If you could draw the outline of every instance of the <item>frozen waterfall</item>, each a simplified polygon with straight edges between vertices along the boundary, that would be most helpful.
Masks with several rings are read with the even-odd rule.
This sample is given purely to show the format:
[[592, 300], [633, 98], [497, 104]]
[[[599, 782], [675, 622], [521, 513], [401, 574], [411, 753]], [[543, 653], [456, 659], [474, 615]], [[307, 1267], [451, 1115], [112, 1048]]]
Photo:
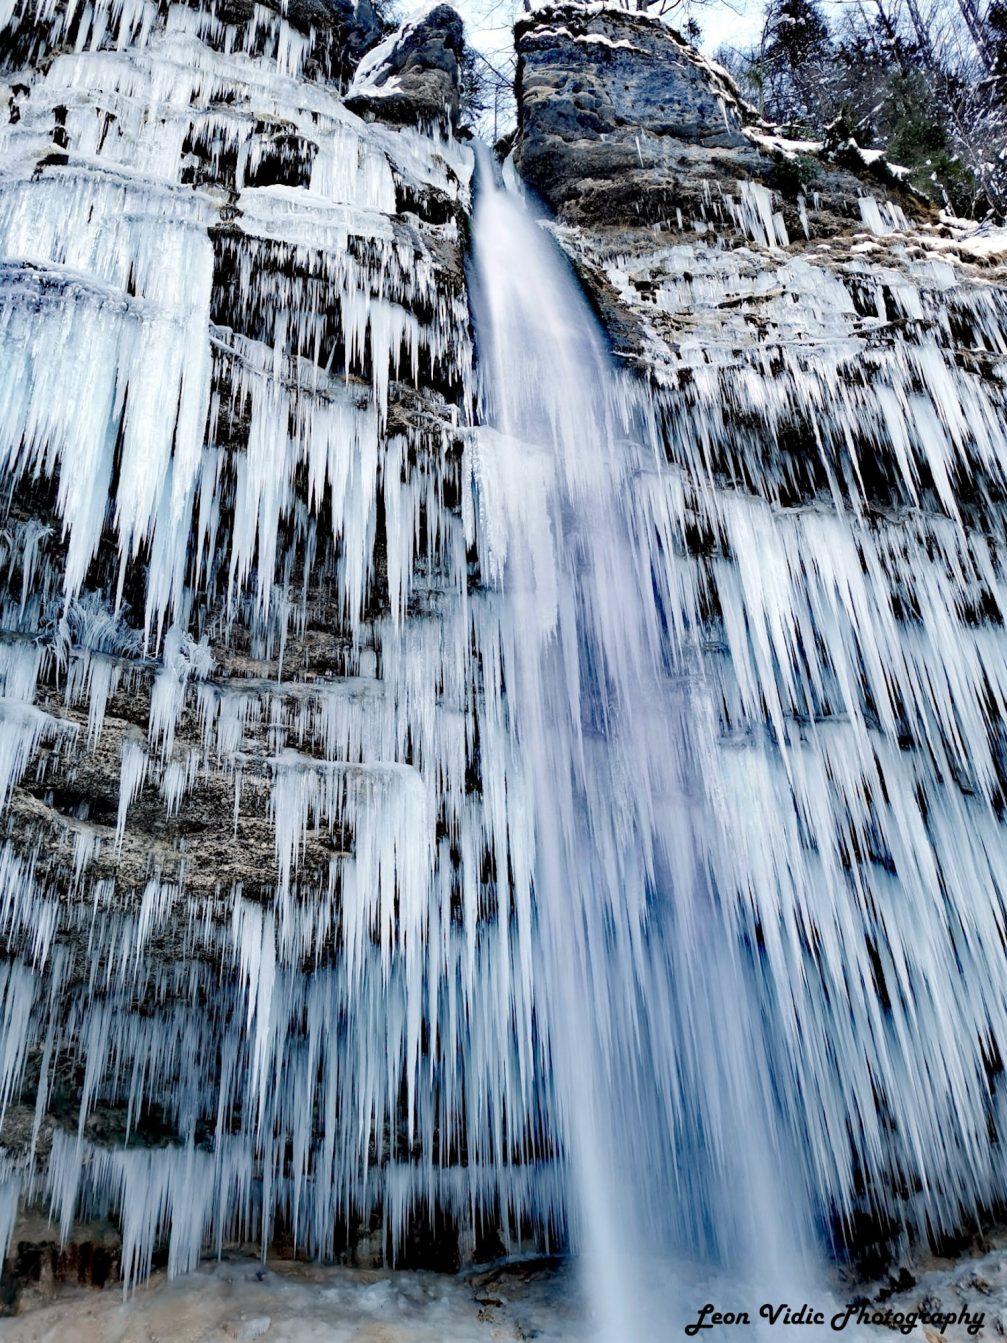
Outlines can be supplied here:
[[457, 140], [352, 114], [318, 35], [257, 4], [247, 15], [141, 1], [60, 6], [0, 3], [11, 62], [0, 170], [0, 1241], [27, 1212], [49, 1218], [65, 1240], [88, 1218], [118, 1222], [127, 1288], [160, 1263], [179, 1274], [225, 1246], [420, 1268], [574, 1247], [601, 1334], [622, 1343], [651, 1327], [635, 1310], [650, 1254], [674, 1262], [680, 1283], [718, 1274], [791, 1295], [860, 1236], [904, 1245], [1006, 1204], [1007, 609], [1007, 304], [1000, 289], [901, 233], [903, 219], [842, 254], [789, 242], [763, 186], [708, 201], [694, 231], [594, 259], [614, 294], [647, 293], [644, 369], [618, 369], [556, 237], [576, 257], [584, 236], [543, 227], [517, 190]]
[[532, 799], [535, 1015], [548, 1040], [555, 1100], [551, 1118], [565, 1154], [568, 1214], [606, 1340], [643, 1338], [643, 1326], [630, 1309], [640, 1290], [632, 1267], [649, 1248], [684, 1255], [702, 1248], [763, 1286], [796, 1286], [810, 1225], [799, 1187], [786, 1186], [771, 1063], [760, 1040], [761, 1018], [751, 962], [712, 886], [715, 856], [728, 841], [707, 791], [705, 762], [716, 738], [715, 709], [696, 649], [671, 633], [654, 572], [663, 560], [647, 482], [663, 473], [658, 447], [629, 383], [613, 371], [596, 322], [557, 246], [527, 210], [519, 193], [495, 182], [488, 154], [483, 152], [473, 220], [474, 300], [482, 418], [473, 454], [482, 566], [502, 592], [500, 635], [509, 730], [519, 749]]

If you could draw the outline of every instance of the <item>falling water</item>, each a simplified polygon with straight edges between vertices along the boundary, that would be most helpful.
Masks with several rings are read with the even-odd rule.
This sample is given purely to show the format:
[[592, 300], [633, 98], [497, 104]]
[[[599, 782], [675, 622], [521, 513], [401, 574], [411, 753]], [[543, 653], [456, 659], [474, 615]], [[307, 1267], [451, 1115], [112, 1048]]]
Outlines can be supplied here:
[[766, 1289], [798, 1284], [800, 1252], [809, 1230], [792, 1184], [785, 1213], [780, 1153], [773, 1150], [772, 1080], [758, 1046], [759, 1010], [711, 882], [710, 856], [727, 842], [707, 795], [703, 764], [715, 726], [709, 689], [685, 645], [670, 638], [653, 573], [660, 554], [642, 480], [660, 470], [653, 439], [642, 434], [631, 390], [612, 368], [599, 329], [567, 265], [518, 192], [499, 184], [483, 151], [473, 224], [475, 314], [483, 418], [475, 469], [488, 568], [506, 595], [504, 662], [509, 722], [526, 764], [534, 798], [534, 883], [539, 957], [536, 996], [548, 1036], [556, 1089], [557, 1123], [566, 1155], [573, 1240], [585, 1256], [585, 1276], [605, 1339], [644, 1338], [644, 1327], [630, 1309], [641, 1293], [633, 1271], [645, 1250], [662, 1244], [681, 1253], [702, 1244]]

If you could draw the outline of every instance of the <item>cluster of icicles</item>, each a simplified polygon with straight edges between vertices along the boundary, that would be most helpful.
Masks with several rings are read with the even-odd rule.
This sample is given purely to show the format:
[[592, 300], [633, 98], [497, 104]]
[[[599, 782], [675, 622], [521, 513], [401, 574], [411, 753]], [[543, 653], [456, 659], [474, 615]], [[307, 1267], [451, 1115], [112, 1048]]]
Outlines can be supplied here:
[[[846, 275], [811, 260], [693, 243], [665, 251], [653, 320], [691, 314], [669, 389], [652, 397], [602, 371], [591, 394], [609, 438], [564, 496], [608, 498], [619, 526], [583, 515], [623, 550], [587, 598], [568, 569], [588, 543], [562, 544], [551, 453], [473, 423], [469, 302], [434, 259], [460, 244], [456, 227], [396, 217], [397, 187], [466, 202], [472, 156], [457, 145], [359, 122], [330, 89], [298, 80], [292, 35], [256, 56], [233, 49], [214, 18], [181, 6], [94, 6], [72, 52], [9, 79], [18, 116], [0, 131], [0, 466], [12, 503], [0, 542], [0, 796], [10, 821], [0, 883], [0, 1109], [28, 1113], [30, 1140], [6, 1147], [0, 1238], [12, 1229], [19, 1199], [50, 1209], [67, 1235], [76, 1219], [111, 1213], [121, 1221], [126, 1280], [142, 1276], [165, 1239], [172, 1271], [232, 1239], [270, 1243], [278, 1222], [306, 1254], [335, 1255], [356, 1231], [378, 1225], [393, 1255], [422, 1221], [562, 1240], [569, 1210], [564, 1133], [575, 1101], [549, 1025], [572, 1006], [547, 983], [540, 909], [542, 787], [508, 698], [535, 678], [521, 659], [591, 614], [607, 666], [565, 691], [586, 722], [565, 738], [582, 810], [567, 834], [571, 942], [611, 961], [586, 1010], [602, 1073], [627, 1101], [622, 1130], [600, 1135], [653, 1174], [654, 1210], [681, 1243], [717, 1252], [730, 1237], [740, 1184], [772, 1149], [813, 1218], [850, 1215], [859, 1197], [905, 1226], [945, 1226], [1007, 1192], [999, 1070], [1007, 1036], [1005, 945], [1003, 533], [1005, 303], [940, 260], [850, 261]], [[257, 890], [201, 878], [199, 833], [174, 854], [154, 842], [142, 882], [115, 873], [138, 799], [154, 793], [171, 821], [204, 784], [225, 780], [230, 801], [218, 831], [226, 840], [254, 786], [266, 790], [273, 849]], [[664, 678], [691, 717], [681, 769], [605, 752], [611, 704]], [[59, 811], [55, 791], [103, 751], [121, 773], [115, 820]], [[647, 849], [647, 819], [679, 788], [681, 864], [694, 900], [658, 912], [667, 857]], [[645, 676], [605, 640], [618, 577], [632, 579], [659, 670]], [[584, 431], [573, 355], [542, 416], [565, 451]], [[305, 147], [298, 185], [253, 185], [271, 126]], [[734, 215], [769, 246], [783, 241], [762, 197], [747, 193]], [[741, 986], [750, 1012], [734, 1032], [701, 1005]], [[319, 630], [332, 651], [328, 675], [297, 672]], [[439, 386], [392, 417], [398, 384]], [[113, 712], [124, 697], [150, 705], [143, 730]], [[535, 575], [518, 602], [509, 589], [522, 551]], [[104, 1145], [90, 1120], [99, 1112], [119, 1126]], [[25, 481], [52, 505], [35, 517]], [[146, 1139], [153, 1113], [171, 1142]]]

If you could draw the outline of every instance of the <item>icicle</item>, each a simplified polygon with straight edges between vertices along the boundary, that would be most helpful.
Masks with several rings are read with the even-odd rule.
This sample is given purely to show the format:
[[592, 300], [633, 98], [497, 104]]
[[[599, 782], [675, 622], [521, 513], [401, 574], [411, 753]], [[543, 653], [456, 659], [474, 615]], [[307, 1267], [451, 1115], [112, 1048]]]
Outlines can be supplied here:
[[117, 821], [116, 826], [116, 848], [121, 848], [126, 825], [128, 809], [141, 790], [148, 768], [148, 759], [146, 745], [138, 733], [136, 738], [128, 737], [122, 741], [122, 751]]

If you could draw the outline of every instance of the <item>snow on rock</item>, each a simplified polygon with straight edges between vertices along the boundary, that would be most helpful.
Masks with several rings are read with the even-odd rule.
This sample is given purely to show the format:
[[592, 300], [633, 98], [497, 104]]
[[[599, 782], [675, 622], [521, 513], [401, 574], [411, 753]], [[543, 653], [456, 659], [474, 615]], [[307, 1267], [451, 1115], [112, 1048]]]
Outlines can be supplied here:
[[437, 127], [456, 128], [458, 116], [459, 63], [464, 45], [461, 19], [453, 9], [442, 3], [431, 3], [414, 14], [363, 59], [347, 92], [347, 105], [362, 115], [393, 122], [419, 125], [427, 129]]
[[956, 257], [981, 264], [996, 265], [999, 259], [1007, 255], [1007, 229], [989, 224], [962, 219], [942, 212], [938, 227], [928, 230], [927, 247], [934, 250], [940, 249], [946, 252], [950, 261]]

